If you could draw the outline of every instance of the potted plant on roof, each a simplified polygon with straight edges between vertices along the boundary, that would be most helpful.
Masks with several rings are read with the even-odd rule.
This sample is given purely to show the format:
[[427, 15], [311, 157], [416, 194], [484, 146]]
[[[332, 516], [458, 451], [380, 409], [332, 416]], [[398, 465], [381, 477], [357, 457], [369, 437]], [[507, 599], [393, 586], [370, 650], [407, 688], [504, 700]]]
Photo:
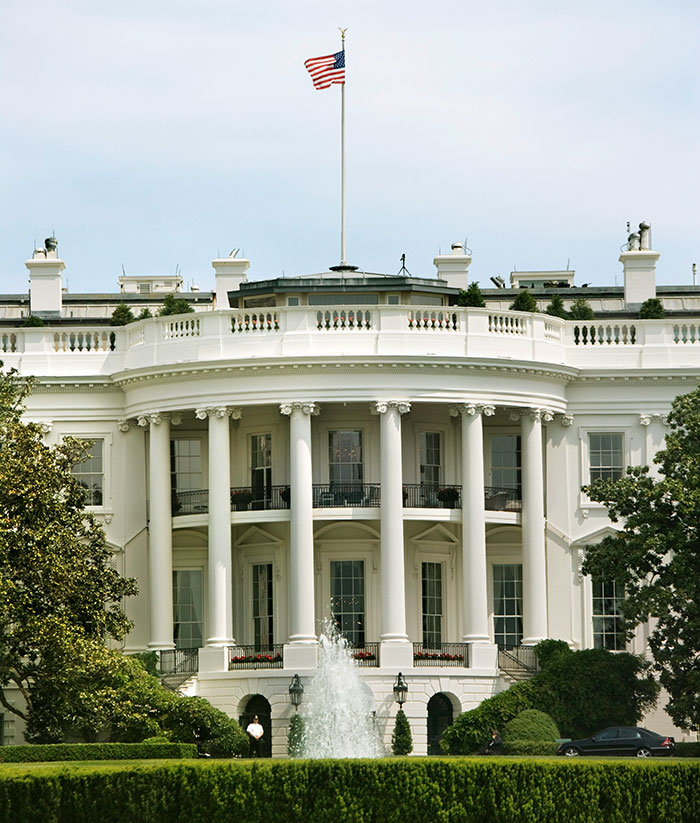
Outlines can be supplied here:
[[454, 508], [459, 499], [460, 493], [459, 488], [454, 486], [438, 487], [436, 494], [438, 500], [443, 503], [444, 507], [449, 508]]
[[234, 489], [231, 493], [231, 501], [236, 510], [246, 510], [252, 501], [253, 497], [252, 490], [245, 488], [243, 489]]

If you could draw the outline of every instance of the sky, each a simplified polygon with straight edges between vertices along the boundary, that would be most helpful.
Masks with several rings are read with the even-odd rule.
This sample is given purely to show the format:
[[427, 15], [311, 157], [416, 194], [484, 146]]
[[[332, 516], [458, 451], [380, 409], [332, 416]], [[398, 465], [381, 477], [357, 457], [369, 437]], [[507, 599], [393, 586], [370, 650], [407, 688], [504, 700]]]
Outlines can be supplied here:
[[691, 262], [700, 262], [699, 172], [700, 98], [697, 51], [700, 5], [693, 0], [589, 0], [585, 4], [552, 0], [433, 0], [67, 0], [3, 0], [0, 6], [0, 293], [27, 292], [26, 258], [55, 232], [69, 292], [117, 291], [118, 276], [181, 273], [187, 287], [214, 288], [211, 260], [236, 248], [251, 261], [250, 279], [314, 273], [340, 262], [340, 86], [315, 91], [303, 62], [340, 49], [339, 25], [346, 28], [347, 259], [362, 270], [395, 274], [403, 252], [412, 275], [434, 277], [433, 256], [464, 239], [474, 254], [469, 276], [488, 288], [491, 275], [507, 277], [511, 271], [576, 269], [576, 284], [621, 285], [620, 249], [627, 237], [626, 223], [651, 222], [658, 283], [692, 285]]

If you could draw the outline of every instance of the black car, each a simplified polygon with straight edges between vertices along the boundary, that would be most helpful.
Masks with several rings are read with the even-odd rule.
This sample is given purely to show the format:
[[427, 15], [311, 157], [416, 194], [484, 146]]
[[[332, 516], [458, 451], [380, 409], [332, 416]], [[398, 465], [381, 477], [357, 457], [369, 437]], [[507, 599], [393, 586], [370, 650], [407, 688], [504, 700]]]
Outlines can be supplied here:
[[675, 742], [673, 737], [664, 736], [641, 727], [609, 727], [591, 737], [562, 743], [557, 750], [557, 755], [574, 756], [584, 755], [603, 756], [635, 756], [639, 757], [666, 756], [673, 754]]

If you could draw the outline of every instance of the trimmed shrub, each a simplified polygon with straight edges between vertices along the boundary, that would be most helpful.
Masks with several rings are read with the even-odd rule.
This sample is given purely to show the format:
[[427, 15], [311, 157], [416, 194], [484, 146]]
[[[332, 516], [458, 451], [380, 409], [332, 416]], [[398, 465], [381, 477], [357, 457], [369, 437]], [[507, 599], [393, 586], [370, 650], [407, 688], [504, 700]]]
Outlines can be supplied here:
[[135, 318], [131, 309], [127, 304], [119, 304], [114, 310], [111, 317], [111, 324], [114, 326], [122, 326], [134, 322], [136, 318]]
[[526, 289], [519, 292], [515, 299], [509, 308], [512, 310], [526, 312], [537, 312], [538, 310], [537, 302], [531, 293]]
[[567, 319], [569, 315], [565, 308], [562, 296], [558, 294], [553, 295], [551, 302], [547, 306], [545, 310], [546, 314], [563, 319]]
[[530, 757], [535, 756], [555, 756], [557, 751], [558, 745], [555, 741], [535, 740], [512, 740], [510, 741], [504, 741], [503, 752], [505, 755]]
[[196, 745], [168, 742], [166, 738], [160, 738], [166, 742], [136, 743], [85, 743], [35, 744], [6, 746], [0, 747], [0, 761], [11, 763], [36, 762], [151, 759], [196, 758], [198, 753]]
[[163, 729], [174, 742], [195, 743], [201, 753], [217, 757], [241, 757], [248, 751], [248, 737], [238, 723], [223, 712], [211, 705], [206, 699], [199, 697], [181, 697], [171, 704], [167, 713], [160, 721]]
[[517, 741], [543, 741], [552, 742], [559, 737], [559, 731], [553, 719], [545, 713], [535, 709], [529, 709], [522, 712], [506, 724], [503, 730], [504, 742]]
[[457, 301], [457, 306], [472, 307], [476, 307], [485, 308], [485, 303], [478, 282], [474, 281], [469, 284], [467, 290], [460, 289]]
[[553, 639], [546, 639], [539, 642], [534, 649], [540, 668], [545, 669], [550, 661], [556, 657], [557, 655], [571, 653], [571, 649], [565, 641]]
[[177, 298], [172, 294], [167, 294], [164, 299], [163, 304], [159, 311], [159, 316], [164, 316], [175, 315], [194, 312], [194, 310], [185, 298]]
[[294, 758], [302, 757], [304, 753], [304, 744], [305, 724], [302, 716], [296, 712], [291, 719], [288, 733], [287, 750], [289, 757]]
[[36, 315], [30, 314], [24, 321], [22, 325], [25, 327], [42, 327], [46, 325], [42, 318]]
[[573, 302], [570, 309], [569, 314], [570, 319], [575, 320], [590, 320], [594, 319], [594, 313], [590, 305], [586, 299], [582, 297], [578, 297]]
[[142, 320], [152, 318], [153, 316], [149, 308], [148, 309], [147, 307], [142, 309], [137, 318], [138, 321]]
[[409, 722], [401, 707], [397, 713], [391, 743], [392, 753], [396, 756], [408, 755], [413, 749], [412, 736]]
[[679, 742], [675, 744], [674, 755], [680, 757], [691, 757], [693, 758], [700, 757], [700, 742]]
[[645, 301], [642, 304], [639, 311], [639, 319], [660, 319], [664, 318], [666, 313], [660, 298], [650, 298]]

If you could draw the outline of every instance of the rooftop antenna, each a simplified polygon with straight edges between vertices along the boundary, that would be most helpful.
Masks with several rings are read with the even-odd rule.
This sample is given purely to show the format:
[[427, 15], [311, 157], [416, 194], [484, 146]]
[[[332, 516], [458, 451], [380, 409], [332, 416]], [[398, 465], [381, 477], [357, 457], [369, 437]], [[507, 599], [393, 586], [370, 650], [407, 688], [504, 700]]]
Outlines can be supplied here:
[[121, 266], [123, 276], [126, 276], [125, 268], [123, 263], [122, 261]]
[[569, 271], [570, 269], [570, 256], [567, 260], [566, 271]]
[[397, 275], [401, 275], [405, 273], [406, 275], [410, 276], [410, 273], [405, 264], [406, 260], [406, 255], [407, 254], [403, 253], [400, 259], [402, 264], [400, 269]]
[[692, 263], [692, 265], [693, 285], [696, 286], [697, 284], [697, 265], [696, 263]]

